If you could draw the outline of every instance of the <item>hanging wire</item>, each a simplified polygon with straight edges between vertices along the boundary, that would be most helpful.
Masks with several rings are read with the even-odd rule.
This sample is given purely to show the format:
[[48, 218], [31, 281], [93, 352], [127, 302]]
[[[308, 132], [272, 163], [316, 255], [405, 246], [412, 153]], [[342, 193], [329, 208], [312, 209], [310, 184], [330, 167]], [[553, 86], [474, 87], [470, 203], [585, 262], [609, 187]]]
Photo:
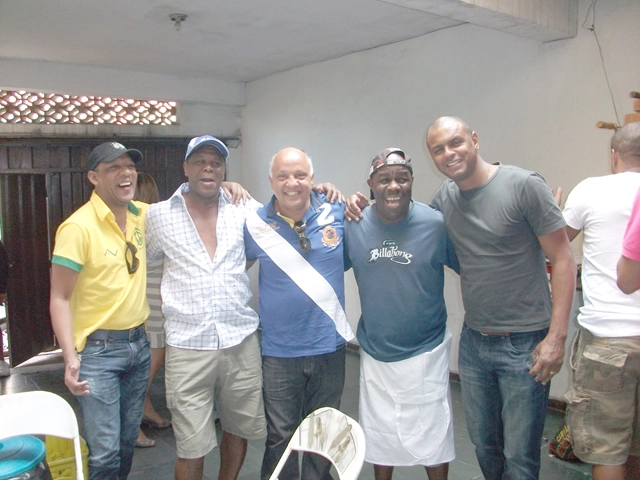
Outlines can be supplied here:
[[[616, 119], [617, 124], [620, 125], [619, 117], [610, 83], [605, 64], [601, 46], [597, 35], [595, 27], [596, 19], [596, 8], [597, 0], [593, 0], [588, 10], [583, 23], [582, 28], [593, 32], [598, 48], [602, 66], [613, 107], [615, 113]], [[589, 27], [585, 26], [587, 23], [590, 16], [592, 17], [591, 26]]]

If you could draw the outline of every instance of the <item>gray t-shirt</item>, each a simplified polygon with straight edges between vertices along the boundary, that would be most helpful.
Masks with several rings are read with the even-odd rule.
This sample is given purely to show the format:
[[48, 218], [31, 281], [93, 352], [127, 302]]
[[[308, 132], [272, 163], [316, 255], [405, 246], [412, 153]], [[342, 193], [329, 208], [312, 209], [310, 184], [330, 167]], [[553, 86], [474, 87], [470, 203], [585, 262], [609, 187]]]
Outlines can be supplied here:
[[539, 330], [549, 326], [551, 315], [551, 302], [544, 255], [537, 238], [566, 226], [563, 216], [549, 188], [542, 177], [535, 173], [512, 166], [500, 165], [496, 173], [484, 184], [472, 190], [460, 191], [453, 181], [447, 179], [430, 203], [444, 214], [446, 228], [453, 243], [461, 266], [461, 286], [465, 312], [465, 321], [470, 328], [484, 332], [523, 332]]

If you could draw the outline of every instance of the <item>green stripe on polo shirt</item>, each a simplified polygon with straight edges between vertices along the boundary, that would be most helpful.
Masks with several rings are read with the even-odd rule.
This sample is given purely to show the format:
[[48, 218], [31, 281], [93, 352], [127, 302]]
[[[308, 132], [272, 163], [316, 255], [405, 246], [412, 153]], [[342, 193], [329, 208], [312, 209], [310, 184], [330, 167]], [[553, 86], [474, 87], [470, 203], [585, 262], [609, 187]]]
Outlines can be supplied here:
[[81, 272], [83, 265], [73, 261], [61, 256], [53, 255], [51, 260], [53, 264], [55, 264], [66, 267], [73, 270], [77, 272]]
[[128, 206], [128, 210], [135, 215], [139, 215], [140, 213], [140, 211], [138, 207], [131, 202], [129, 202]]

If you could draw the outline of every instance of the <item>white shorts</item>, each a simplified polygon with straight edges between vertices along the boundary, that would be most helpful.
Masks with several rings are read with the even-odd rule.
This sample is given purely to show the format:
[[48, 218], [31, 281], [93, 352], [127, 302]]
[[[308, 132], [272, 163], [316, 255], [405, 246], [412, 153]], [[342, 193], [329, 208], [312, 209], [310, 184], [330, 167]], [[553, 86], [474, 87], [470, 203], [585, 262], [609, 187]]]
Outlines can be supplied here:
[[442, 343], [431, 351], [397, 362], [379, 362], [361, 350], [361, 357], [359, 422], [363, 428], [366, 440], [365, 460], [373, 464], [389, 466], [406, 466], [417, 465], [432, 466], [452, 461], [455, 457], [452, 410], [449, 387], [449, 357], [452, 338], [451, 332], [447, 329]]

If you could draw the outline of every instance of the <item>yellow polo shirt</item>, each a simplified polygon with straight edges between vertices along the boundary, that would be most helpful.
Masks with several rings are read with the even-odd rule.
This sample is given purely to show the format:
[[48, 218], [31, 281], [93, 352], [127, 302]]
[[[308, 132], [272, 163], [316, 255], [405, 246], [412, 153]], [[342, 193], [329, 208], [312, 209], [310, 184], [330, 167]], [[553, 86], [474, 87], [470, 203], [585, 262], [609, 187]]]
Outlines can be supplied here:
[[[56, 235], [52, 263], [69, 268], [80, 273], [72, 294], [71, 303], [75, 347], [77, 351], [83, 350], [87, 336], [97, 329], [124, 330], [133, 328], [145, 322], [150, 312], [146, 297], [145, 217], [148, 205], [141, 202], [130, 202], [127, 213], [126, 240], [115, 220], [114, 214], [99, 196], [94, 191], [89, 201], [81, 207], [59, 226]], [[129, 275], [125, 257], [127, 240], [136, 247], [139, 266], [135, 273]]]

